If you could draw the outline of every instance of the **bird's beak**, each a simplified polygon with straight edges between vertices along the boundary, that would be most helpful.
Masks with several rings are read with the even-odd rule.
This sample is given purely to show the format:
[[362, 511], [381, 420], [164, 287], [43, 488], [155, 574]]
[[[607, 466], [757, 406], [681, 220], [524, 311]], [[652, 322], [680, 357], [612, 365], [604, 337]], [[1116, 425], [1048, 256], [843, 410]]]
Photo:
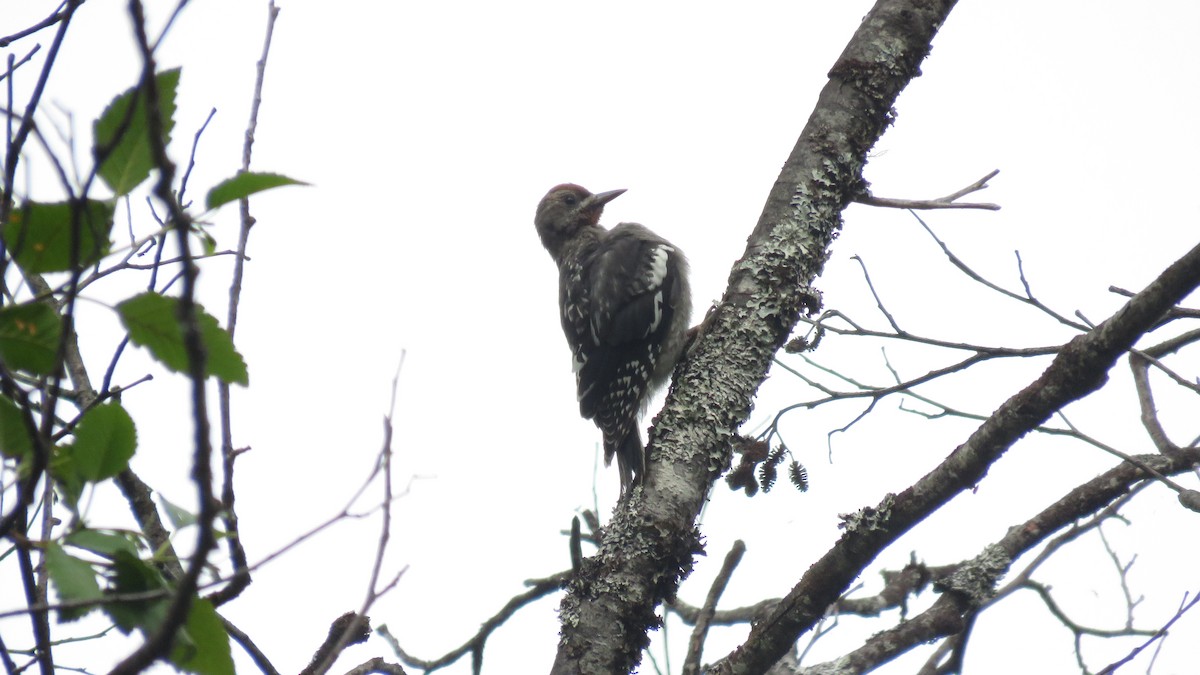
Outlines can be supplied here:
[[587, 198], [582, 206], [583, 209], [596, 209], [600, 208], [617, 197], [624, 193], [627, 189], [618, 189], [595, 194]]

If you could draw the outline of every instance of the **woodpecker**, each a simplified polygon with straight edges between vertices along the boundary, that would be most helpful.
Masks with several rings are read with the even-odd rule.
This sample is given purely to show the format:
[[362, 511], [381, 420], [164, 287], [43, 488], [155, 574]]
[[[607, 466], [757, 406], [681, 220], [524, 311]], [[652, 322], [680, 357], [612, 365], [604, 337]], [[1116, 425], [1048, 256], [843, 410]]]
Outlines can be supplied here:
[[638, 223], [621, 223], [609, 230], [598, 224], [605, 205], [626, 191], [622, 189], [594, 194], [576, 184], [562, 184], [551, 189], [538, 205], [535, 218], [537, 234], [559, 269], [559, 316], [572, 355], [581, 417], [592, 420], [602, 432], [606, 467], [616, 456], [624, 496], [644, 477], [646, 459], [637, 420], [654, 392], [668, 380], [684, 346], [691, 310], [687, 262], [680, 249]]

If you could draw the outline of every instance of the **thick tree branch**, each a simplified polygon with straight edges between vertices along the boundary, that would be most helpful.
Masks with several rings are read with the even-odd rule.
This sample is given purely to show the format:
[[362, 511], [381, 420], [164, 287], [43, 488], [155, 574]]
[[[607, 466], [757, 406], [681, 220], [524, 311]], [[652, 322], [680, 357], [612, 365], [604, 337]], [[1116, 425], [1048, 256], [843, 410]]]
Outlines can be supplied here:
[[[1123, 463], [1079, 486], [1026, 522], [1010, 529], [997, 543], [988, 546], [976, 559], [963, 564], [978, 569], [989, 567], [992, 582], [1003, 575], [1011, 562], [1043, 541], [1060, 529], [1101, 510], [1133, 489], [1135, 484], [1150, 477], [1148, 473], [1133, 464]], [[810, 675], [837, 672], [865, 672], [916, 646], [964, 630], [966, 616], [990, 599], [944, 584], [942, 596], [926, 611], [893, 628], [873, 636], [863, 647], [836, 660], [807, 670]], [[1193, 449], [1178, 456], [1144, 455], [1138, 458], [1161, 473], [1169, 475], [1189, 470], [1200, 461], [1200, 451]]]
[[955, 495], [979, 482], [994, 461], [1018, 440], [1064, 406], [1098, 389], [1107, 380], [1107, 373], [1118, 357], [1130, 349], [1139, 337], [1200, 284], [1200, 245], [1167, 268], [1156, 280], [1095, 329], [1068, 342], [1044, 373], [1025, 389], [1008, 400], [936, 468], [899, 495], [888, 495], [877, 507], [865, 509], [848, 522], [847, 531], [834, 547], [813, 566], [767, 619], [754, 626], [745, 645], [731, 655], [716, 673], [758, 672], [782, 656], [799, 635], [812, 626], [824, 610], [880, 551]]
[[[729, 464], [733, 434], [749, 414], [752, 398], [802, 310], [813, 311], [820, 302], [810, 285], [821, 272], [847, 202], [863, 191], [862, 170], [867, 153], [893, 119], [892, 107], [901, 90], [916, 76], [933, 37], [955, 3], [950, 1], [881, 0], [866, 18], [830, 72], [827, 85], [772, 190], [742, 259], [734, 265], [724, 298], [706, 321], [693, 351], [677, 372], [675, 384], [652, 432], [646, 483], [619, 507], [597, 555], [584, 561], [561, 605], [562, 633], [553, 673], [627, 673], [638, 663], [648, 629], [658, 623], [654, 608], [675, 591], [701, 547], [693, 525], [712, 483]], [[776, 659], [787, 649], [782, 642], [771, 646]], [[837, 592], [815, 610], [820, 613], [837, 596]]]

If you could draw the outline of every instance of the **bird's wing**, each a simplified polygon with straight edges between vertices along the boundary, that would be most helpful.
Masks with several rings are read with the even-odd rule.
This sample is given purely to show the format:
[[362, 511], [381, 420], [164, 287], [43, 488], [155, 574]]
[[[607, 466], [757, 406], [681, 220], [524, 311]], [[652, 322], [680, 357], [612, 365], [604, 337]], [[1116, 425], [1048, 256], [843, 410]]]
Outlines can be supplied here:
[[567, 332], [574, 354], [581, 414], [586, 418], [596, 418], [603, 428], [604, 418], [612, 417], [613, 421], [635, 419], [675, 310], [681, 282], [678, 278], [680, 253], [667, 242], [639, 225], [623, 224], [613, 229], [579, 270], [587, 296], [581, 315], [573, 318]]

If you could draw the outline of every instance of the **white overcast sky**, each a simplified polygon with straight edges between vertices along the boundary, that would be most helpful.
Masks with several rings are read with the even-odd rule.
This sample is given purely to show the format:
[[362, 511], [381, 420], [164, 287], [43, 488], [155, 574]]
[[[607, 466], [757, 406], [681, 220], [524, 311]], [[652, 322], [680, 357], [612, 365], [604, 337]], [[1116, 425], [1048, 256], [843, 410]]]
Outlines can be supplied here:
[[[416, 654], [431, 658], [460, 643], [529, 579], [569, 565], [563, 530], [579, 508], [592, 507], [596, 429], [578, 417], [568, 355], [557, 321], [555, 268], [533, 232], [533, 207], [549, 187], [570, 180], [594, 190], [629, 189], [606, 209], [605, 222], [641, 221], [683, 248], [691, 259], [697, 318], [719, 294], [832, 65], [872, 2], [637, 3], [280, 1], [253, 164], [313, 183], [257, 197], [238, 345], [250, 365], [251, 388], [235, 392], [235, 443], [253, 448], [238, 461], [239, 511], [246, 548], [257, 561], [340, 509], [369, 470], [379, 446], [392, 377], [405, 349], [396, 414], [397, 484], [419, 477], [398, 505], [388, 569], [409, 568], [399, 585], [370, 612]], [[926, 220], [967, 260], [992, 279], [1019, 290], [1012, 251], [1019, 248], [1035, 292], [1056, 309], [1098, 321], [1120, 305], [1109, 284], [1137, 290], [1197, 241], [1197, 40], [1200, 6], [1185, 1], [1147, 2], [961, 2], [941, 31], [919, 77], [899, 98], [897, 121], [875, 148], [865, 173], [879, 196], [922, 198], [950, 193], [997, 167], [1002, 172], [978, 199], [1003, 204], [1001, 212], [933, 212]], [[793, 414], [784, 429], [811, 474], [812, 491], [802, 496], [785, 486], [750, 501], [718, 484], [702, 525], [710, 547], [680, 595], [697, 604], [734, 537], [746, 539], [748, 551], [722, 603], [729, 607], [784, 593], [837, 536], [836, 515], [870, 505], [925, 473], [970, 433], [966, 422], [922, 422], [892, 404], [835, 441], [830, 464], [824, 433], [853, 419], [857, 408]], [[1072, 334], [1043, 317], [999, 303], [952, 271], [910, 215], [851, 206], [823, 280], [826, 303], [883, 328], [851, 255], [861, 255], [894, 315], [913, 332], [1029, 347], [1063, 342]], [[266, 14], [265, 3], [245, 0], [194, 1], [161, 47], [160, 64], [183, 67], [173, 153], [181, 162], [211, 106], [218, 112], [201, 141], [190, 189], [193, 197], [236, 171]], [[362, 602], [378, 529], [375, 520], [347, 523], [265, 568], [227, 614], [286, 672], [301, 669], [335, 617]], [[963, 560], [1113, 461], [1081, 447], [1027, 438], [995, 467], [976, 495], [965, 495], [892, 548], [878, 564], [901, 567], [911, 551], [933, 565]], [[47, 92], [47, 101], [72, 113], [84, 164], [92, 119], [138, 76], [124, 2], [91, 0], [79, 12]], [[1141, 553], [1133, 575], [1141, 627], [1159, 626], [1176, 607], [1181, 589], [1198, 590], [1193, 547], [1185, 567], [1180, 540], [1195, 539], [1195, 518], [1155, 524], [1179, 511], [1170, 495], [1158, 489], [1131, 512], [1135, 526], [1109, 532], [1127, 554]], [[1028, 597], [1018, 597], [979, 624], [967, 672], [1073, 672], [1071, 637]], [[183, 380], [157, 371], [156, 380], [125, 395], [141, 432], [135, 470], [180, 504], [190, 504]], [[526, 609], [487, 643], [485, 673], [547, 672], [556, 644], [555, 598]], [[1112, 627], [1121, 621], [1115, 578], [1095, 540], [1079, 545], [1094, 575], [1062, 567], [1046, 571], [1081, 619]], [[940, 394], [984, 414], [1044, 368], [1041, 362], [995, 368], [948, 383]], [[1128, 390], [1079, 407], [1077, 422], [1128, 451], [1148, 452]], [[815, 357], [877, 385], [889, 378], [877, 348], [832, 342]], [[1200, 617], [1179, 622], [1155, 673], [1185, 673], [1199, 659]], [[111, 310], [88, 304], [84, 319], [100, 338], [86, 349], [96, 381], [116, 340]], [[762, 391], [749, 429], [789, 402], [813, 396], [777, 373]], [[229, 265], [218, 261], [201, 274], [202, 298], [223, 318]], [[55, 3], [7, 1], [0, 33], [48, 15]], [[607, 519], [619, 484], [614, 468], [597, 476], [599, 511]], [[236, 208], [217, 214], [213, 230], [223, 249], [236, 244]], [[909, 377], [932, 365], [923, 353], [888, 352]], [[116, 382], [132, 381], [154, 368], [132, 353], [117, 371]], [[381, 640], [350, 650], [339, 670], [388, 651]], [[730, 630], [714, 634], [705, 655], [716, 659], [741, 640]], [[94, 520], [123, 524], [124, 510], [101, 506], [111, 489], [94, 498]], [[671, 624], [672, 668], [678, 670], [687, 632]], [[111, 303], [137, 287], [115, 281], [95, 294]], [[836, 630], [818, 661], [845, 651]], [[1174, 411], [1180, 441], [1190, 440], [1186, 411]], [[135, 227], [148, 232], [152, 220], [135, 201]], [[54, 198], [49, 179], [33, 184], [34, 196]], [[884, 672], [913, 672], [923, 655]], [[169, 2], [149, 2], [159, 23]]]

